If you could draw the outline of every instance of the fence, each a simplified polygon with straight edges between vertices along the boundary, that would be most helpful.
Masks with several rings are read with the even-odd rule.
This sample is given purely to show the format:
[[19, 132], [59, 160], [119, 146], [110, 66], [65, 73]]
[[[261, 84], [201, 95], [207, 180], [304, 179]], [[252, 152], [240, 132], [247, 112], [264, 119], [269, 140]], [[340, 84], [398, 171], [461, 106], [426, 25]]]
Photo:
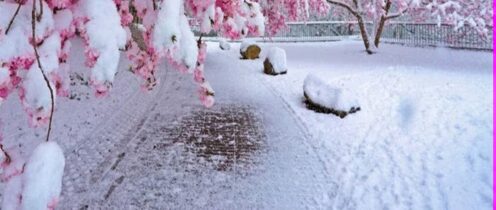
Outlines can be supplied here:
[[[468, 26], [455, 30], [453, 26], [442, 24], [440, 26], [434, 23], [419, 23], [397, 22], [390, 22], [385, 26], [381, 40], [384, 42], [409, 45], [414, 46], [437, 46], [466, 49], [485, 50], [493, 50], [492, 33], [492, 28], [489, 29], [490, 33], [486, 37], [482, 36], [473, 29]], [[348, 38], [360, 39], [358, 24], [354, 21], [311, 21], [306, 23], [298, 22], [288, 23], [287, 29], [280, 32], [272, 37], [263, 37], [260, 41], [293, 42], [304, 41], [308, 42], [317, 41], [336, 41]], [[367, 27], [370, 35], [373, 28], [372, 23], [367, 23]], [[216, 34], [210, 34], [211, 36]]]

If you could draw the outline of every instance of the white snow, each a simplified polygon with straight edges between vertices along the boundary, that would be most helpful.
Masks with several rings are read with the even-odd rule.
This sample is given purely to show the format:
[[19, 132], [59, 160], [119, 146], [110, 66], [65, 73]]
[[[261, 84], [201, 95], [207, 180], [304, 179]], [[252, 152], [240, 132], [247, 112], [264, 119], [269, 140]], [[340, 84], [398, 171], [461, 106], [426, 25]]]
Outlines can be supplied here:
[[50, 206], [54, 207], [57, 203], [61, 192], [62, 182], [62, 176], [64, 171], [65, 161], [64, 155], [59, 145], [55, 142], [43, 142], [36, 148], [25, 166], [23, 175], [22, 176], [23, 183], [22, 200], [22, 209], [37, 210], [45, 210]]
[[223, 50], [229, 50], [231, 49], [231, 45], [230, 44], [226, 39], [222, 38], [220, 38], [219, 41], [219, 47]]
[[59, 69], [59, 59], [58, 54], [60, 50], [61, 46], [61, 41], [59, 33], [55, 32], [53, 34], [48, 37], [44, 40], [43, 45], [40, 46], [38, 52], [39, 50], [40, 61], [42, 65], [45, 74], [49, 75], [50, 73], [54, 72]]
[[205, 33], [209, 34], [212, 29], [212, 23], [215, 19], [215, 4], [213, 1], [210, 6], [207, 7], [207, 10], [206, 10], [200, 26], [202, 33]]
[[[492, 157], [493, 109], [492, 53], [445, 49], [411, 48], [384, 44], [378, 53], [371, 56], [363, 52], [363, 43], [349, 41], [326, 43], [288, 43], [260, 44], [263, 49], [278, 46], [286, 51], [291, 74], [281, 77], [267, 77], [259, 72], [263, 61], [239, 60], [238, 44], [233, 44], [230, 51], [221, 51], [216, 43], [209, 43], [207, 60], [205, 68], [213, 88], [220, 91], [215, 95], [219, 106], [230, 104], [252, 107], [260, 117], [266, 135], [263, 150], [255, 155], [262, 161], [249, 168], [236, 167], [235, 172], [214, 170], [205, 165], [191, 163], [195, 154], [184, 152], [184, 145], [174, 144], [165, 151], [151, 150], [153, 143], [170, 143], [175, 139], [164, 140], [160, 132], [174, 126], [175, 117], [185, 115], [200, 105], [188, 78], [173, 71], [159, 77], [164, 79], [156, 91], [145, 94], [140, 92], [138, 83], [132, 75], [124, 71], [116, 76], [114, 91], [106, 100], [93, 100], [90, 88], [83, 85], [73, 86], [71, 92], [82, 101], [61, 98], [55, 114], [53, 137], [66, 151], [68, 176], [64, 176], [64, 186], [60, 209], [77, 209], [87, 204], [92, 208], [118, 208], [134, 202], [156, 206], [166, 203], [178, 208], [190, 207], [220, 209], [236, 207], [278, 209], [368, 209], [492, 209]], [[352, 88], [360, 100], [361, 111], [342, 120], [327, 114], [320, 114], [306, 108], [303, 102], [303, 84], [307, 74], [314, 74], [327, 83], [343, 82], [346, 88]], [[42, 139], [46, 129], [29, 129], [19, 101], [11, 97], [1, 106], [0, 117], [3, 122], [4, 145], [6, 149], [19, 148], [26, 157]], [[70, 63], [76, 73], [83, 75], [88, 73], [81, 59], [82, 44], [75, 40]], [[126, 155], [115, 171], [107, 169], [116, 154], [126, 151]], [[107, 201], [104, 196], [121, 175], [127, 175]], [[146, 122], [163, 120], [155, 128]], [[136, 131], [136, 138], [129, 139], [128, 130]], [[15, 199], [14, 193], [1, 195], [5, 199]], [[2, 191], [16, 182], [0, 184]], [[163, 164], [168, 167], [148, 169], [157, 164]], [[123, 59], [120, 65], [124, 70], [128, 65]], [[142, 128], [134, 126], [143, 120], [145, 124]], [[93, 178], [99, 178], [96, 183], [88, 185]], [[247, 176], [236, 176], [244, 172]], [[143, 143], [141, 137], [148, 137]]]
[[32, 48], [29, 42], [24, 35], [25, 31], [29, 30], [30, 25], [30, 21], [28, 17], [29, 13], [29, 9], [21, 7], [16, 21], [17, 23], [13, 24], [8, 34], [4, 35], [6, 29], [15, 10], [16, 10], [17, 4], [4, 2], [0, 2], [0, 14], [6, 14], [0, 16], [0, 28], [2, 28], [2, 34], [0, 37], [0, 55], [0, 61], [4, 61], [4, 62], [17, 55], [22, 55], [31, 52]]
[[8, 69], [4, 67], [0, 67], [0, 86], [9, 82], [10, 81], [10, 77], [9, 74], [10, 74]]
[[[119, 49], [123, 48], [126, 44], [127, 36], [126, 32], [120, 24], [120, 17], [117, 11], [117, 8], [112, 0], [87, 0], [79, 2], [81, 10], [81, 13], [89, 17], [89, 21], [86, 25], [86, 30], [89, 40], [89, 47], [98, 51], [99, 55], [96, 63], [92, 70], [92, 78], [100, 83], [109, 82], [113, 83], [120, 58], [120, 53]], [[106, 29], [103, 34], [102, 29]]]
[[20, 209], [19, 206], [21, 201], [22, 185], [22, 177], [20, 176], [14, 176], [9, 180], [7, 181], [3, 190], [4, 195], [3, 193], [2, 204], [1, 209], [6, 210], [16, 210]]
[[276, 73], [280, 73], [285, 72], [288, 70], [287, 63], [286, 53], [284, 49], [277, 47], [271, 47], [267, 53], [267, 58], [270, 62], [275, 72]]
[[197, 66], [198, 50], [197, 42], [188, 22], [187, 17], [183, 14], [182, 13], [180, 20], [180, 24], [181, 34], [182, 36], [180, 40], [180, 53], [177, 54], [182, 57], [180, 58], [189, 69], [191, 72]]
[[58, 30], [61, 31], [70, 27], [71, 24], [73, 19], [73, 15], [71, 10], [69, 10], [65, 9], [65, 10], [56, 11], [58, 12], [53, 16], [55, 24], [54, 23], [54, 27]]
[[304, 81], [303, 87], [304, 91], [307, 95], [312, 101], [312, 102], [324, 107], [340, 111], [348, 112], [353, 108], [359, 107], [359, 104], [354, 93], [349, 89], [353, 87], [347, 87], [350, 85], [338, 80], [328, 81], [325, 80], [320, 76], [312, 74], [309, 74]]
[[[262, 13], [261, 7], [260, 7], [259, 3], [247, 0], [242, 5], [241, 9], [243, 13], [248, 14], [246, 18], [239, 20], [239, 22], [243, 21], [247, 22], [246, 26], [248, 27], [252, 27], [257, 28], [258, 32], [258, 35], [261, 36], [265, 35], [265, 19]], [[247, 30], [246, 28], [243, 30]]]
[[[49, 116], [51, 108], [51, 96], [50, 91], [44, 79], [43, 75], [36, 64], [31, 66], [25, 77], [25, 81], [22, 83], [25, 91], [25, 98], [26, 104], [24, 105], [28, 107], [34, 112], [38, 112], [42, 116]], [[50, 83], [53, 90], [55, 90], [54, 85]], [[56, 100], [56, 95], [54, 95], [54, 100]], [[31, 120], [36, 120], [35, 118]]]
[[168, 0], [162, 2], [161, 8], [158, 13], [157, 22], [154, 28], [153, 33], [153, 45], [159, 52], [165, 49], [171, 49], [175, 46], [177, 46], [176, 42], [177, 43], [181, 41], [181, 18], [183, 10], [183, 0]]
[[240, 52], [245, 52], [247, 50], [249, 46], [254, 45], [257, 43], [252, 39], [244, 39], [241, 44], [239, 50], [240, 48]]
[[[260, 82], [267, 82], [280, 98], [285, 101], [310, 133], [312, 141], [308, 143], [316, 149], [337, 188], [330, 188], [323, 198], [316, 198], [315, 202], [323, 208], [342, 209], [492, 209], [492, 174], [493, 92], [492, 53], [464, 51], [441, 48], [415, 48], [384, 44], [378, 53], [370, 56], [363, 52], [363, 43], [355, 41], [321, 43], [259, 43], [262, 48], [277, 46], [286, 50], [291, 73], [283, 77], [267, 77], [259, 73], [262, 60], [239, 61], [238, 74], [251, 71], [251, 76], [259, 77], [261, 81], [254, 83], [252, 92]], [[304, 104], [302, 87], [306, 76], [311, 73], [326, 81], [344, 80], [347, 87], [353, 90], [360, 101], [361, 111], [342, 120], [331, 115], [318, 113], [307, 109]], [[231, 50], [231, 59], [235, 59], [238, 53]], [[209, 49], [211, 60], [216, 49]]]

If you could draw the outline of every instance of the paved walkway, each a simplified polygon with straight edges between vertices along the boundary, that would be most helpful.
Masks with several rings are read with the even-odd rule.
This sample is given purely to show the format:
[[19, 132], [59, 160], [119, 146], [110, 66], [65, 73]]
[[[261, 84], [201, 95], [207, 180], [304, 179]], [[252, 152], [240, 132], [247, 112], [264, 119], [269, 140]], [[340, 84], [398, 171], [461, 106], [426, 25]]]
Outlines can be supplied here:
[[200, 106], [190, 76], [168, 71], [160, 75], [162, 83], [150, 94], [133, 94], [120, 110], [116, 111], [75, 149], [66, 153], [67, 163], [60, 209], [250, 209], [256, 208], [273, 209], [299, 209], [329, 206], [337, 186], [329, 177], [331, 172], [327, 171], [306, 132], [283, 100], [275, 95], [271, 89], [261, 80], [249, 75], [241, 60], [229, 57], [220, 51], [210, 54], [206, 65], [207, 75], [216, 91], [216, 104], [211, 110]]

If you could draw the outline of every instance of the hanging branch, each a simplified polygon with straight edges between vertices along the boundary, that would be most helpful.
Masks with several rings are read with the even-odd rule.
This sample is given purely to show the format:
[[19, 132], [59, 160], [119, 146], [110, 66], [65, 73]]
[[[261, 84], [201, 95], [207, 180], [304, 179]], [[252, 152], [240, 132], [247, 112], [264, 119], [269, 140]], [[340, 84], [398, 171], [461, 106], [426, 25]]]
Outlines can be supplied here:
[[9, 23], [7, 28], [5, 32], [5, 35], [7, 35], [14, 21], [20, 10], [21, 6], [21, 4], [19, 3], [17, 8], [12, 18]]
[[33, 1], [32, 18], [32, 44], [35, 54], [37, 62], [38, 67], [42, 74], [48, 88], [50, 92], [51, 100], [51, 110], [49, 120], [49, 125], [46, 140], [48, 143], [52, 127], [52, 122], [54, 110], [54, 92], [47, 77], [44, 72], [41, 63], [39, 54], [37, 49], [36, 36], [36, 19], [40, 19], [41, 21], [41, 13], [40, 16], [36, 16], [36, 1]]

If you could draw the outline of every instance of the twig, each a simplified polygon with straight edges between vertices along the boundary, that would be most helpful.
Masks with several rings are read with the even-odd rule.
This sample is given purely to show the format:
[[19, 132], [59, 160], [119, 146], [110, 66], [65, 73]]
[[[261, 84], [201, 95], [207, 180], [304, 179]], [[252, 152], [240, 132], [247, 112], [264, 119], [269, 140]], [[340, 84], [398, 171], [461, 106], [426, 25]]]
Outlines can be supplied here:
[[6, 156], [6, 160], [4, 162], [8, 164], [10, 164], [11, 160], [11, 158], [9, 154], [5, 151], [2, 144], [0, 144], [0, 149], [4, 154]]
[[153, 0], [153, 9], [154, 11], [158, 9], [158, 7], [156, 1], [157, 0]]
[[9, 23], [7, 28], [5, 32], [5, 35], [7, 35], [14, 21], [20, 10], [21, 6], [21, 4], [19, 3], [17, 8], [12, 18]]
[[[39, 0], [40, 8], [40, 12], [37, 17], [37, 21], [40, 22], [43, 14], [43, 3], [42, 1], [44, 0]], [[36, 1], [34, 0], [33, 0], [34, 2]], [[32, 4], [35, 5], [35, 3]], [[34, 5], [33, 9], [35, 7]]]
[[201, 33], [199, 39], [197, 40], [197, 44], [198, 48], [201, 48], [202, 40], [202, 36], [203, 38], [204, 33]]
[[49, 124], [46, 140], [48, 143], [50, 135], [52, 127], [52, 122], [54, 110], [54, 92], [47, 77], [44, 73], [41, 63], [39, 54], [37, 49], [36, 36], [36, 1], [33, 1], [32, 18], [32, 38], [33, 36], [32, 44], [35, 54], [37, 62], [38, 67], [42, 74], [48, 88], [50, 92], [51, 100], [51, 111], [49, 119]]

